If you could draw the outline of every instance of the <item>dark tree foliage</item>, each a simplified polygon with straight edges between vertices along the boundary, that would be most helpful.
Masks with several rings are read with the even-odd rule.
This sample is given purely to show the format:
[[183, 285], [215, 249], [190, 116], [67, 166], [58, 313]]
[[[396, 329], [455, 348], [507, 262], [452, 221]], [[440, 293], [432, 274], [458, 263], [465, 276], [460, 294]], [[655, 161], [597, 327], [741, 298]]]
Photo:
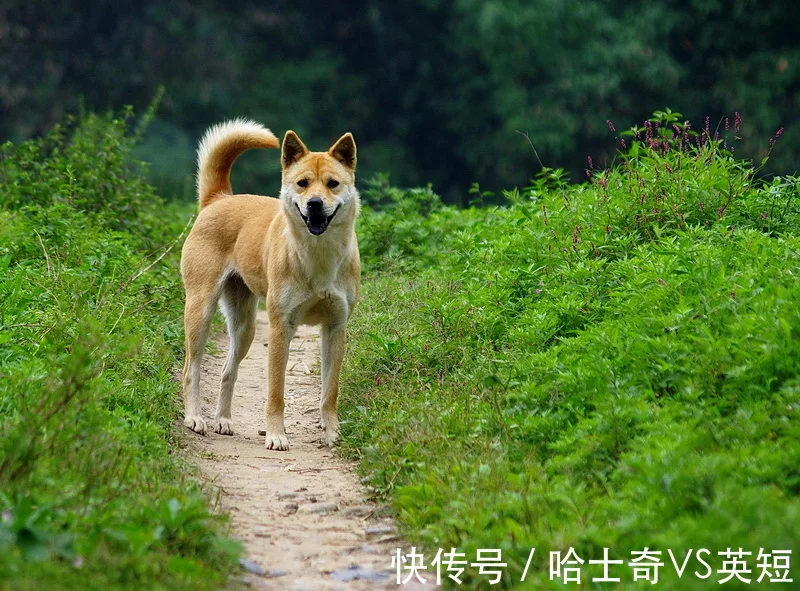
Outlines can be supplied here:
[[[544, 165], [567, 167], [578, 181], [588, 155], [601, 165], [614, 157], [614, 136], [604, 123], [609, 118], [621, 129], [641, 121], [656, 109], [671, 107], [702, 126], [707, 115], [713, 128], [738, 111], [745, 122], [742, 154], [758, 159], [767, 150], [769, 137], [781, 126], [788, 129], [771, 163], [777, 171], [794, 172], [800, 151], [800, 138], [793, 127], [800, 117], [800, 43], [800, 9], [794, 0], [582, 0], [408, 0], [403, 2], [298, 0], [210, 2], [50, 2], [7, 0], [0, 4], [0, 138], [17, 139], [41, 133], [70, 111], [149, 103], [161, 84], [167, 88], [158, 119], [151, 129], [141, 155], [152, 162], [154, 179], [169, 191], [189, 191], [195, 140], [209, 124], [231, 116], [250, 116], [281, 132], [293, 127], [317, 150], [325, 147], [345, 130], [353, 131], [360, 143], [362, 176], [385, 170], [400, 184], [433, 184], [448, 200], [459, 201], [474, 180], [491, 189], [525, 183], [541, 166], [523, 133], [527, 133]], [[250, 155], [237, 170], [241, 186], [254, 190], [275, 186], [277, 159]]]

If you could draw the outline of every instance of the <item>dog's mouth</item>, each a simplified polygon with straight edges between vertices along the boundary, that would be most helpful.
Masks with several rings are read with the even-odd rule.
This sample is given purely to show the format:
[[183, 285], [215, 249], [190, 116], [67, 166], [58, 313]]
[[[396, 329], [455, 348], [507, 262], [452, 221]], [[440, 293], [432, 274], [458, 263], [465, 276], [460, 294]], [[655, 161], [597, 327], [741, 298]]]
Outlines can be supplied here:
[[318, 236], [324, 233], [327, 228], [340, 208], [341, 204], [337, 206], [333, 213], [329, 216], [325, 216], [322, 211], [316, 212], [309, 212], [309, 215], [304, 215], [301, 210], [298, 204], [295, 204], [300, 215], [309, 231], [313, 235]]

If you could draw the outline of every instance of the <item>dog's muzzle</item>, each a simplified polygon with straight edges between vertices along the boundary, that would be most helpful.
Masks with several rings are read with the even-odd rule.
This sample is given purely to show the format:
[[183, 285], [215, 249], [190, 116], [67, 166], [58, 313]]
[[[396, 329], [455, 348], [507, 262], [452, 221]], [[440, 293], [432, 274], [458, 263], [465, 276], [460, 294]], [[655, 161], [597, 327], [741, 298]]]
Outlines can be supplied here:
[[338, 211], [340, 205], [338, 205], [332, 214], [328, 216], [325, 215], [322, 199], [315, 197], [308, 200], [306, 207], [307, 215], [304, 215], [298, 204], [295, 204], [301, 217], [312, 235], [318, 236], [324, 233]]

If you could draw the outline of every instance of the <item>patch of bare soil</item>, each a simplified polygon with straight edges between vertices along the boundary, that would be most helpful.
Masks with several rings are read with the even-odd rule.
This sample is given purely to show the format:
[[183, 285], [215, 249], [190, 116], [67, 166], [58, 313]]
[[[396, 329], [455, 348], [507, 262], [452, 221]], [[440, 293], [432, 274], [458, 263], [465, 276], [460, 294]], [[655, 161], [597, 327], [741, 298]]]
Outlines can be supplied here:
[[[390, 557], [395, 548], [404, 546], [397, 536], [392, 522], [381, 507], [369, 503], [351, 464], [323, 444], [319, 420], [320, 379], [318, 334], [316, 328], [302, 326], [292, 342], [286, 376], [286, 428], [290, 443], [289, 452], [267, 450], [258, 431], [263, 430], [267, 380], [267, 314], [260, 309], [255, 340], [247, 357], [240, 366], [232, 407], [234, 436], [218, 435], [211, 428], [205, 437], [189, 432], [187, 438], [190, 457], [213, 484], [221, 489], [221, 506], [232, 515], [233, 534], [244, 542], [246, 555], [244, 581], [256, 589], [315, 590], [332, 589], [398, 589]], [[204, 357], [201, 386], [206, 420], [214, 416], [221, 372], [227, 347], [227, 336], [219, 338], [220, 355]]]

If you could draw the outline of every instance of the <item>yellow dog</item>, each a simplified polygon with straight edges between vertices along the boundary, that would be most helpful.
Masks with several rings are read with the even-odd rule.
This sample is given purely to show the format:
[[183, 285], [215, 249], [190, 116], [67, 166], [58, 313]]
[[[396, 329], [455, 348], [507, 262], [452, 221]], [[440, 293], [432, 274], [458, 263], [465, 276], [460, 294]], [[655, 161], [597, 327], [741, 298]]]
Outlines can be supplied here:
[[251, 148], [278, 148], [278, 140], [269, 130], [254, 122], [240, 119], [216, 125], [208, 130], [199, 145], [197, 181], [200, 213], [182, 249], [181, 271], [186, 293], [185, 316], [186, 355], [183, 376], [186, 427], [203, 435], [207, 425], [201, 415], [200, 368], [209, 329], [218, 301], [226, 319], [231, 346], [223, 369], [214, 432], [232, 435], [231, 402], [238, 369], [254, 338], [258, 297], [265, 297], [269, 322], [268, 351], [268, 390], [266, 408], [266, 448], [285, 451], [290, 447], [284, 425], [284, 377], [290, 342], [299, 324], [321, 325], [321, 424], [326, 444], [333, 445], [338, 435], [338, 413], [339, 376], [345, 350], [345, 327], [355, 305], [360, 286], [360, 259], [354, 227], [359, 208], [359, 196], [355, 186], [356, 147], [352, 134], [345, 134], [326, 152], [310, 152], [294, 132], [287, 131], [281, 149], [282, 183], [279, 199], [255, 195], [232, 195], [230, 169], [237, 156]]

